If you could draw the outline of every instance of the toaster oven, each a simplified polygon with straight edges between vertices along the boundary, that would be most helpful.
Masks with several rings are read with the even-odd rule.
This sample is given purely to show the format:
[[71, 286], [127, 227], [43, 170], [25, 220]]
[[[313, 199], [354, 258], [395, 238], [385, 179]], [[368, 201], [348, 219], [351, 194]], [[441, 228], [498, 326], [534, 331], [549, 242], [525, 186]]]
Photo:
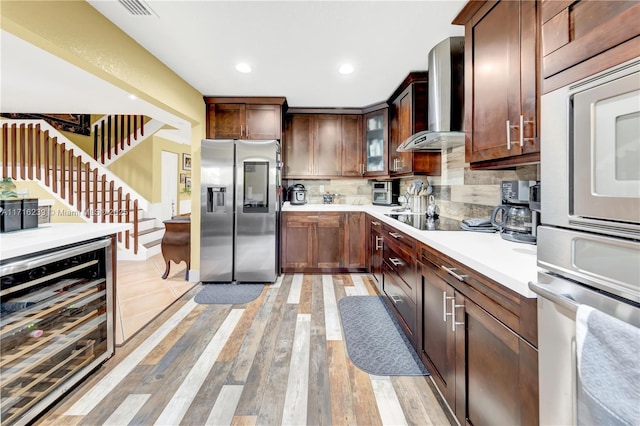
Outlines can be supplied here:
[[400, 184], [399, 180], [394, 180], [390, 181], [373, 182], [372, 187], [372, 203], [376, 205], [397, 205], [400, 190], [399, 188]]

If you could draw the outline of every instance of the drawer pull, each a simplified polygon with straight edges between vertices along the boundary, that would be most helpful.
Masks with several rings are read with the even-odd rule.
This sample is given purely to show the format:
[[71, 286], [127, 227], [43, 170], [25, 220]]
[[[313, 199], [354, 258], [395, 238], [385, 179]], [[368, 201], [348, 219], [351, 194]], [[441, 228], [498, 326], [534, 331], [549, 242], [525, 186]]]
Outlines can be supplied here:
[[400, 297], [396, 296], [392, 296], [394, 295], [390, 296], [391, 300], [395, 303], [394, 304], [402, 303], [402, 299]]
[[441, 265], [441, 268], [451, 275], [457, 279], [462, 282], [464, 282], [464, 279], [468, 276], [466, 275], [460, 275], [454, 272], [457, 269], [455, 268], [450, 268], [446, 267], [443, 265]]
[[389, 261], [395, 266], [401, 266], [405, 264], [397, 258], [389, 258]]
[[451, 302], [452, 312], [452, 331], [455, 332], [455, 327], [458, 325], [464, 325], [464, 322], [457, 322], [455, 312], [456, 308], [463, 308], [466, 306], [463, 304], [457, 305], [455, 302], [455, 298], [452, 298]]
[[388, 232], [390, 235], [396, 239], [399, 239], [403, 237], [399, 234], [394, 232]]
[[383, 247], [382, 242], [383, 244], [383, 238], [381, 237], [376, 236], [375, 239], [375, 250], [381, 250]]
[[380, 226], [380, 223], [379, 222], [371, 221], [371, 224], [375, 226]]

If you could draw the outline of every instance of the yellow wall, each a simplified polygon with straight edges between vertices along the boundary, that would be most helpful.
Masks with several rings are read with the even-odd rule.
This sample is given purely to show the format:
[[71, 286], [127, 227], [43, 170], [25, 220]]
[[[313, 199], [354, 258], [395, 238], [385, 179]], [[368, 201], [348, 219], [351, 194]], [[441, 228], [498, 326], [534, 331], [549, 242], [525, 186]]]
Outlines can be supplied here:
[[51, 206], [50, 217], [50, 223], [85, 223], [77, 211], [68, 209], [65, 205], [55, 199], [50, 192], [42, 187], [35, 181], [14, 181], [17, 190], [28, 190], [28, 198], [49, 199], [54, 201], [54, 205]]
[[[194, 172], [199, 168], [200, 141], [205, 135], [205, 107], [202, 95], [88, 4], [84, 1], [4, 1], [0, 3], [1, 10], [0, 23], [1, 28], [142, 99], [177, 116], [191, 124], [191, 148], [193, 159], [192, 180], [194, 187], [199, 187], [199, 174]], [[192, 216], [192, 269], [199, 269], [199, 213], [197, 208]], [[199, 193], [192, 192], [192, 206], [199, 206]], [[153, 160], [152, 173], [159, 158], [154, 147], [151, 151]], [[155, 198], [154, 179], [146, 182], [151, 188], [151, 199]], [[129, 154], [141, 161], [145, 158]], [[24, 111], [29, 112], [48, 112], [44, 111]], [[130, 111], [121, 111], [124, 115]], [[79, 114], [83, 111], [72, 111]]]

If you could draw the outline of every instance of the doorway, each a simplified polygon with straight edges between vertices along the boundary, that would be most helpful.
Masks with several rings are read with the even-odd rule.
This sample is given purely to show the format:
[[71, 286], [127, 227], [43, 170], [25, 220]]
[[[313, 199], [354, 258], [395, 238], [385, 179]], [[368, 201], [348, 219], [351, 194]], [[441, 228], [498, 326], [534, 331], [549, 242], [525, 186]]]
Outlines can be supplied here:
[[177, 214], [178, 204], [178, 154], [166, 151], [161, 151], [161, 202], [162, 206], [161, 213], [161, 219], [162, 221], [170, 219]]

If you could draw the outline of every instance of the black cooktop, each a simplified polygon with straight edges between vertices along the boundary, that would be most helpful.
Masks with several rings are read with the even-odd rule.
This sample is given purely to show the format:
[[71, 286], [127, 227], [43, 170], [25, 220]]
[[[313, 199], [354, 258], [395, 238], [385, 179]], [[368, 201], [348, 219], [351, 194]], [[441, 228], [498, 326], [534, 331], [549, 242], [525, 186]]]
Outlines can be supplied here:
[[433, 217], [428, 217], [424, 214], [400, 213], [395, 214], [385, 214], [390, 217], [420, 230], [435, 231], [457, 231], [461, 230], [461, 221], [441, 216]]

